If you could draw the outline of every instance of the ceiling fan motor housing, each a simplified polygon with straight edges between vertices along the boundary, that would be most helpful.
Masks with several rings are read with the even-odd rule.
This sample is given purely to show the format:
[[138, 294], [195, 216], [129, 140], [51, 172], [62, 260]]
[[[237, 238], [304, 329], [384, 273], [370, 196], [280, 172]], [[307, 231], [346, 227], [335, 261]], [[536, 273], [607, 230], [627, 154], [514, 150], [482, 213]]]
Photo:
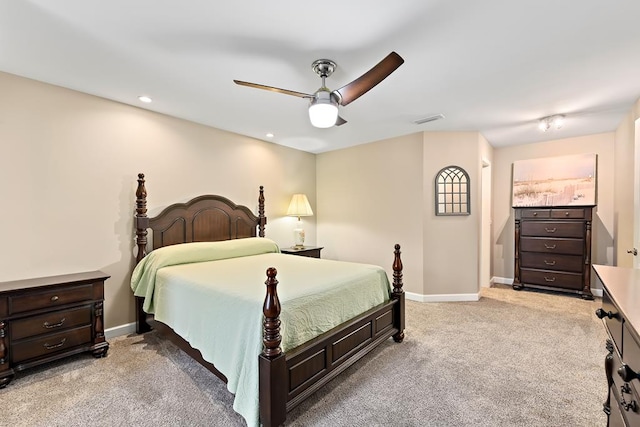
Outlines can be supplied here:
[[312, 68], [316, 74], [317, 74], [321, 77], [329, 77], [333, 73], [337, 66], [335, 62], [328, 59], [318, 59], [312, 63]]

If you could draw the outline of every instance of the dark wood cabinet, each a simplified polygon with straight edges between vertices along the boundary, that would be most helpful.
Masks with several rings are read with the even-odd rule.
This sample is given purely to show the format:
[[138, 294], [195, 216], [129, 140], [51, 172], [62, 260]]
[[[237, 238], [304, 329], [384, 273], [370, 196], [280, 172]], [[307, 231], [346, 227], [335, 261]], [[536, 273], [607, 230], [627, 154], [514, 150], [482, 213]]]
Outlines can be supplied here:
[[550, 208], [515, 208], [515, 260], [513, 288], [517, 290], [527, 287], [555, 290], [580, 294], [584, 299], [593, 299], [590, 283], [591, 261], [591, 235], [593, 207], [554, 207]]
[[16, 372], [44, 363], [89, 350], [96, 357], [102, 357], [106, 355], [109, 345], [104, 335], [103, 309], [105, 280], [111, 277], [100, 271], [88, 272], [7, 282], [0, 283], [0, 388], [5, 387], [13, 378]]
[[299, 248], [294, 247], [282, 248], [280, 249], [282, 253], [302, 256], [316, 258], [321, 258], [321, 251], [324, 247], [319, 247], [305, 246], [307, 247]]
[[608, 393], [603, 406], [604, 411], [608, 416], [608, 426], [640, 427], [640, 336], [638, 332], [640, 328], [640, 270], [628, 268], [594, 265], [593, 268], [596, 274], [596, 279], [603, 289], [602, 306], [596, 312], [597, 317], [602, 319], [609, 338], [606, 343], [607, 354], [604, 364], [608, 388]]

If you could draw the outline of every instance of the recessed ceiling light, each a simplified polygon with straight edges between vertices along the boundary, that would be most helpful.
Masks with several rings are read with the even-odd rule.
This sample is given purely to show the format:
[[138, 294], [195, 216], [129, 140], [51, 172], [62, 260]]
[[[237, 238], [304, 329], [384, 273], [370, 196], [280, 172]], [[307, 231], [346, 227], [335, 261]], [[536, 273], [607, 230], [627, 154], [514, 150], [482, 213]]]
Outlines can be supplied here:
[[144, 95], [140, 95], [142, 96], [138, 96], [138, 99], [142, 102], [146, 103], [150, 103], [152, 102], [152, 98], [149, 98], [151, 97]]
[[268, 138], [273, 138], [274, 136], [274, 134], [272, 133], [267, 133], [266, 136]]

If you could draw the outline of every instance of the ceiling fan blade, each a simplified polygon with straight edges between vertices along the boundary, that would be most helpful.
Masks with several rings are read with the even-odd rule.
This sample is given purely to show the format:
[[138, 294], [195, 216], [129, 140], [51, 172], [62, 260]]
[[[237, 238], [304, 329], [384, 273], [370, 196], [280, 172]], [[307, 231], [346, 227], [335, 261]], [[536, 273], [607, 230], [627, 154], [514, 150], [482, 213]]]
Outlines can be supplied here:
[[336, 121], [335, 126], [340, 126], [348, 122], [340, 116], [338, 116]]
[[294, 96], [304, 98], [313, 98], [314, 95], [279, 88], [253, 83], [238, 80], [234, 80], [235, 83], [239, 85], [244, 86], [266, 90]]
[[396, 70], [405, 61], [396, 52], [392, 52], [376, 65], [364, 74], [352, 82], [332, 92], [338, 94], [339, 103], [344, 106], [352, 102], [374, 87]]

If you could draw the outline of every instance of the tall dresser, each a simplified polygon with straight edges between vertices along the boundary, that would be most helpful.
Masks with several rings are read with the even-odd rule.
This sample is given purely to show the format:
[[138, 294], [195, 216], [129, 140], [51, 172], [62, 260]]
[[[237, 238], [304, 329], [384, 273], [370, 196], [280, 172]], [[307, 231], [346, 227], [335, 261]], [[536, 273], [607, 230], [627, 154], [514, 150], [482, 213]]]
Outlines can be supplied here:
[[515, 260], [513, 288], [517, 290], [528, 287], [575, 293], [586, 299], [593, 299], [590, 283], [591, 263], [591, 235], [593, 206], [582, 207], [565, 207], [515, 208]]
[[608, 416], [608, 427], [640, 427], [640, 279], [640, 269], [593, 265], [596, 275], [596, 279], [603, 288], [602, 307], [596, 311], [596, 315], [603, 321], [609, 337], [606, 343], [607, 355], [604, 363], [608, 389], [606, 400], [603, 405], [604, 411]]

